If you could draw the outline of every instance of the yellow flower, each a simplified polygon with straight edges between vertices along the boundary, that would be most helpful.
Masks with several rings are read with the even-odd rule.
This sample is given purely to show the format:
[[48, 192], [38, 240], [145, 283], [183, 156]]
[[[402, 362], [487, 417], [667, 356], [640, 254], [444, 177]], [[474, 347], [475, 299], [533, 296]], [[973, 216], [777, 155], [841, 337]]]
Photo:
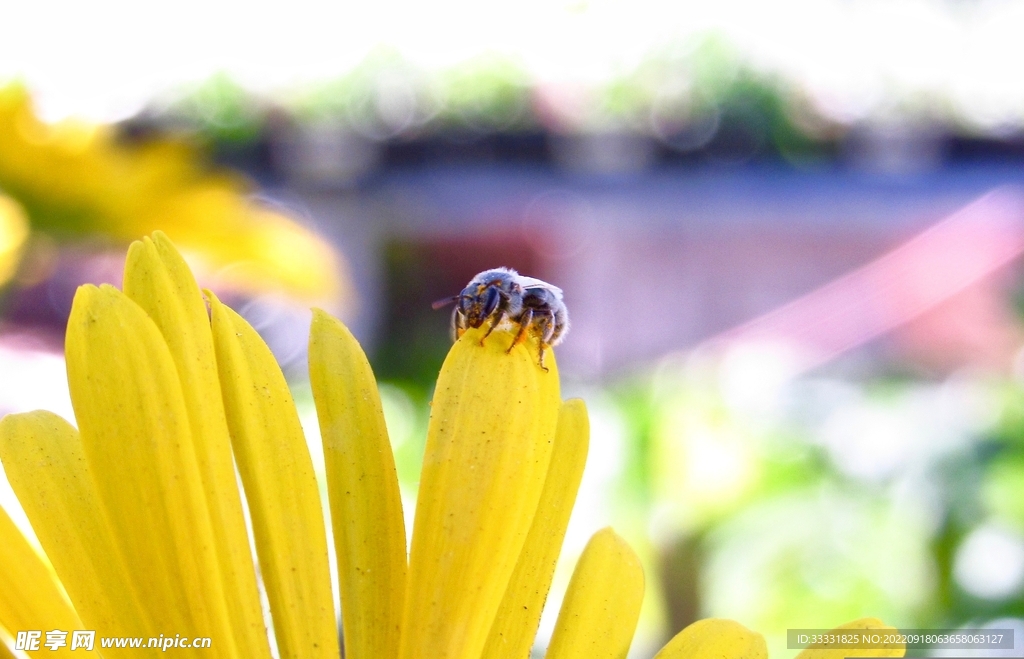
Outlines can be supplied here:
[[[12, 656], [6, 646], [19, 632], [96, 630], [96, 648], [104, 657], [158, 656], [148, 640], [210, 638], [211, 649], [177, 649], [196, 656], [265, 659], [272, 655], [257, 588], [260, 580], [266, 590], [278, 653], [283, 659], [341, 657], [328, 564], [328, 545], [313, 467], [286, 382], [267, 346], [244, 320], [208, 293], [209, 312], [189, 269], [166, 237], [159, 233], [130, 247], [123, 288], [84, 286], [76, 296], [66, 335], [68, 375], [78, 429], [48, 411], [6, 416], [0, 422], [0, 458], [47, 557], [41, 558], [0, 510], [0, 657]], [[434, 398], [409, 560], [399, 490], [378, 392], [366, 357], [343, 324], [317, 310], [310, 337], [310, 373], [323, 441], [341, 597], [345, 657], [350, 659], [523, 658], [529, 654], [585, 461], [589, 430], [583, 401], [561, 401], [556, 363], [543, 373], [525, 345], [507, 355], [497, 334], [480, 347], [481, 330], [470, 330], [455, 344], [442, 369]], [[594, 535], [574, 571], [547, 655], [550, 659], [626, 657], [643, 598], [643, 573], [635, 553], [609, 528]], [[679, 634], [658, 657], [752, 657], [764, 657], [764, 639], [729, 621], [703, 621]], [[110, 638], [141, 638], [141, 649], [103, 647]], [[251, 519], [254, 561], [243, 508]], [[62, 646], [52, 656], [80, 656]], [[245, 498], [236, 486], [236, 465]]]
[[[735, 621], [719, 619], [705, 619], [692, 624], [679, 633], [656, 655], [654, 659], [767, 659], [768, 654], [765, 640], [760, 634], [750, 631]], [[862, 648], [809, 646], [798, 654], [796, 659], [843, 659], [851, 654], [860, 657], [904, 657], [905, 645], [893, 645]], [[873, 618], [863, 618], [836, 628], [831, 632], [863, 630], [897, 631], [878, 620]]]
[[10, 198], [0, 194], [0, 288], [14, 275], [29, 234], [29, 227], [27, 218], [21, 206]]
[[[159, 227], [231, 287], [255, 293], [282, 290], [293, 296], [309, 300], [347, 301], [351, 294], [342, 260], [322, 239], [287, 216], [247, 199], [248, 185], [240, 176], [209, 168], [195, 150], [179, 140], [149, 139], [132, 144], [118, 139], [112, 127], [74, 121], [46, 124], [34, 115], [29, 94], [22, 85], [0, 86], [0, 188], [23, 204], [34, 229], [62, 238], [99, 236], [125, 242]], [[0, 208], [0, 285], [3, 281], [4, 257], [3, 213]]]

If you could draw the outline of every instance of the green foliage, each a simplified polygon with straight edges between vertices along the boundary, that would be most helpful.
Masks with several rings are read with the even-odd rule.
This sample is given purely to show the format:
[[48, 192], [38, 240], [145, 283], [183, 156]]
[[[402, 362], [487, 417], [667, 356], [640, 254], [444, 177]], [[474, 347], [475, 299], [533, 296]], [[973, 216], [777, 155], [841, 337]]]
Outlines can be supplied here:
[[178, 121], [182, 121], [189, 127], [198, 129], [209, 139], [219, 144], [245, 144], [256, 140], [263, 130], [267, 104], [239, 84], [226, 74], [222, 73], [213, 76], [187, 93], [169, 108], [168, 113]]

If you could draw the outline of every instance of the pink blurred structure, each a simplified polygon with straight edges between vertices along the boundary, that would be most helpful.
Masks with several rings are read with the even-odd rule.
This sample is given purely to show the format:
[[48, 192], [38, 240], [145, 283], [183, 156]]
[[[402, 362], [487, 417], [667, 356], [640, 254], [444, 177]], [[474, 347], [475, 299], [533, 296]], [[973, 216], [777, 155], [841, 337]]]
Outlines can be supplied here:
[[[813, 368], [885, 334], [900, 329], [900, 341], [917, 356], [949, 367], [965, 358], [981, 366], [993, 361], [1006, 362], [1006, 349], [1016, 349], [1021, 338], [1010, 316], [999, 274], [1024, 252], [1024, 191], [1007, 186], [987, 194], [876, 259], [776, 309], [718, 335], [703, 345], [719, 347], [749, 343], [782, 343], [797, 347], [803, 369]], [[930, 354], [968, 348], [975, 356]]]

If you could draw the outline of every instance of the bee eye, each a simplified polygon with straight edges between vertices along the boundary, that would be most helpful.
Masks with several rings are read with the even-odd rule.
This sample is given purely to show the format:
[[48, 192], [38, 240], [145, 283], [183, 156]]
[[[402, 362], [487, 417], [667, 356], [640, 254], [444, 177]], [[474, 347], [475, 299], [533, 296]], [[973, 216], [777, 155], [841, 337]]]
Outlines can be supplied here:
[[500, 297], [498, 291], [493, 287], [488, 289], [484, 306], [484, 311], [483, 309], [484, 316], [490, 316], [495, 310], [498, 304]]
[[467, 313], [471, 307], [476, 293], [475, 289], [468, 287], [461, 292], [461, 293], [458, 297], [457, 306], [462, 313]]

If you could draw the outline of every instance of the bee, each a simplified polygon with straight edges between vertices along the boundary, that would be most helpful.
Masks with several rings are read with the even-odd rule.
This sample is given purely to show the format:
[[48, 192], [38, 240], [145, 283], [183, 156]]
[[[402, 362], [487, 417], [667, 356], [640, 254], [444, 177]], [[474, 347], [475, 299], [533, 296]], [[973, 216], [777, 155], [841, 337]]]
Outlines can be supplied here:
[[453, 339], [458, 339], [469, 327], [478, 328], [489, 322], [488, 330], [480, 340], [480, 346], [496, 328], [503, 325], [518, 328], [515, 338], [506, 352], [509, 353], [531, 333], [539, 337], [538, 365], [547, 373], [548, 369], [544, 364], [545, 353], [548, 348], [558, 345], [564, 338], [569, 328], [569, 320], [561, 289], [541, 280], [521, 275], [511, 268], [495, 268], [477, 274], [459, 294], [433, 303], [433, 308], [438, 309], [453, 303], [452, 322]]

